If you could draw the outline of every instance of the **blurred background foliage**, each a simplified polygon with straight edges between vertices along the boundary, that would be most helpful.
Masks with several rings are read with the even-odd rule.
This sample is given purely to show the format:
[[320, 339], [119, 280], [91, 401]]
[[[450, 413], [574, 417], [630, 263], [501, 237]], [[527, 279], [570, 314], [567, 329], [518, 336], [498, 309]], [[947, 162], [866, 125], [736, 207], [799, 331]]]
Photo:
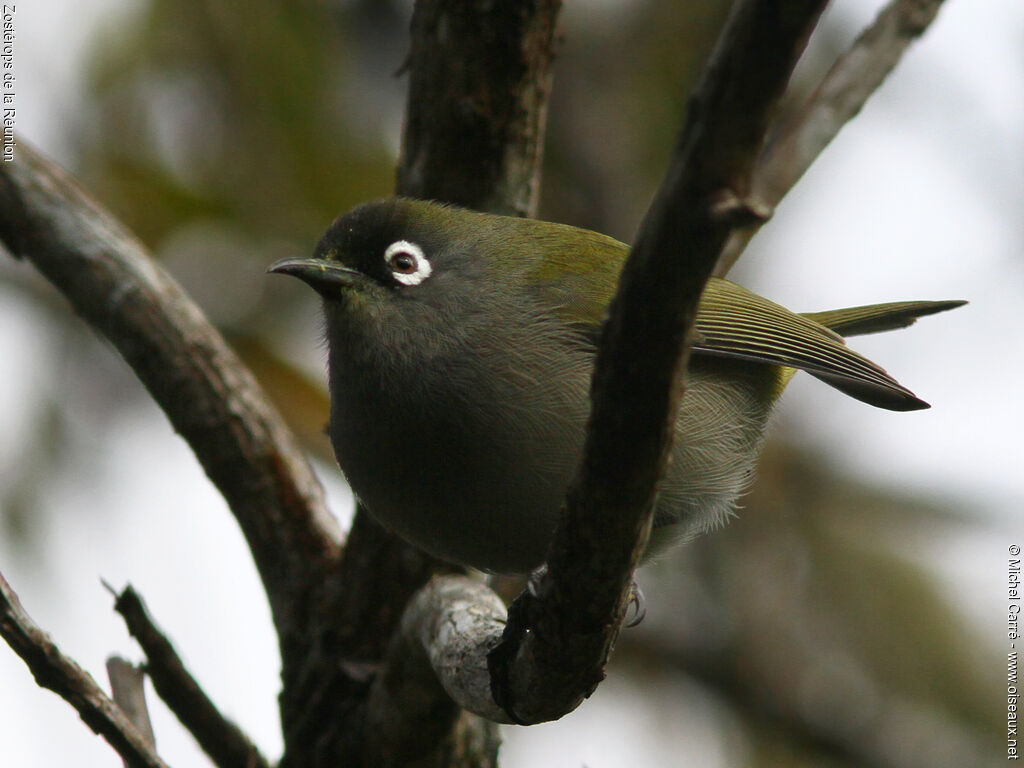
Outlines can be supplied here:
[[[262, 269], [276, 258], [307, 253], [331, 219], [356, 203], [391, 191], [404, 102], [403, 62], [411, 3], [391, 1], [140, 0], [103, 30], [88, 59], [86, 109], [65, 128], [75, 147], [74, 171], [91, 192], [140, 236], [236, 346], [314, 454], [333, 466], [322, 430], [327, 417], [322, 350], [311, 337], [317, 321], [310, 293], [290, 282], [265, 280]], [[941, 589], [906, 546], [925, 531], [966, 525], [957, 507], [866, 485], [830, 462], [788, 443], [783, 423], [766, 449], [757, 483], [736, 520], [641, 574], [650, 605], [645, 624], [624, 634], [610, 673], [642, 689], [678, 679], [673, 695], [714, 701], [724, 740], [740, 744], [728, 763], [739, 766], [974, 766], [999, 743], [999, 671]], [[638, 1], [567, 4], [548, 131], [541, 215], [630, 238], [660, 178], [685, 106], [685, 95], [725, 16], [727, 2]], [[49, 475], [75, 470], [87, 478], [94, 441], [110, 414], [138, 403], [146, 395], [45, 286], [23, 275], [4, 273], [8, 291], [49, 341], [41, 373], [50, 384], [19, 421], [28, 425], [18, 461], [6, 460], [0, 498], [2, 532], [45, 564], [45, 514], [37, 494]], [[818, 58], [827, 65], [831, 33], [826, 29]], [[813, 61], [800, 72], [808, 83], [820, 74]], [[529, 738], [528, 728], [510, 732], [509, 741]], [[578, 764], [558, 757], [551, 765]]]

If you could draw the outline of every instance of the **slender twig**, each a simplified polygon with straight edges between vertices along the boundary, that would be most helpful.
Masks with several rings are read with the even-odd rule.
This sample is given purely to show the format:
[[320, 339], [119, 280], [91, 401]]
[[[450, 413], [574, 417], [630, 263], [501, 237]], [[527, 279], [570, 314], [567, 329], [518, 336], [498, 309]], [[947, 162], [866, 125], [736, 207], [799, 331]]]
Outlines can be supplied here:
[[238, 726], [223, 716], [187, 669], [171, 643], [151, 619], [140, 597], [129, 585], [116, 597], [115, 608], [123, 617], [129, 631], [145, 652], [147, 661], [145, 668], [158, 694], [215, 764], [221, 768], [268, 768], [268, 763], [257, 748]]
[[189, 444], [210, 478], [223, 494], [246, 537], [268, 595], [282, 646], [303, 641], [295, 616], [303, 611], [308, 588], [325, 561], [336, 553], [341, 533], [324, 507], [322, 491], [299, 446], [247, 370], [178, 285], [150, 257], [143, 246], [115, 219], [101, 209], [66, 173], [18, 139], [16, 161], [0, 164], [0, 239], [13, 254], [29, 259], [69, 300], [77, 312], [114, 344]]
[[[878, 89], [912, 43], [921, 36], [938, 14], [943, 0], [892, 0], [844, 54], [840, 56], [802, 107], [788, 122], [761, 154], [753, 175], [753, 197], [766, 206], [775, 207], [846, 124], [858, 114], [870, 96]], [[750, 226], [733, 232], [716, 266], [715, 274], [721, 276], [729, 271], [761, 224], [754, 221]]]
[[26, 663], [39, 685], [55, 692], [75, 708], [84, 722], [95, 732], [105, 738], [128, 765], [134, 768], [166, 768], [166, 764], [162, 761], [122, 710], [76, 662], [64, 655], [53, 641], [31, 618], [23, 608], [17, 595], [0, 573], [0, 634], [11, 647]]
[[665, 466], [676, 419], [687, 355], [686, 343], [702, 289], [731, 230], [763, 214], [748, 198], [750, 175], [774, 109], [824, 5], [824, 0], [783, 3], [743, 0], [735, 5], [700, 82], [690, 99], [687, 117], [670, 167], [627, 262], [603, 334], [592, 389], [593, 409], [580, 472], [570, 489], [566, 508], [547, 560], [548, 569], [512, 608], [505, 640], [492, 655], [495, 697], [516, 721], [533, 722], [560, 717], [590, 694], [601, 678], [629, 598], [632, 572], [645, 543], [655, 485]]

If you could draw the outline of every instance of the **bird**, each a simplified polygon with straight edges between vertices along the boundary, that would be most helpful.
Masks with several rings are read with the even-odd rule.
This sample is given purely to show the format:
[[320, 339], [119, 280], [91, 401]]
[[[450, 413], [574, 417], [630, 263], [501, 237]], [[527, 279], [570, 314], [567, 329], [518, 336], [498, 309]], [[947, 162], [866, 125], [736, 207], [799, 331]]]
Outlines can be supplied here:
[[[323, 303], [330, 402], [329, 434], [338, 463], [357, 498], [383, 527], [438, 558], [491, 573], [526, 574], [543, 563], [567, 488], [580, 460], [590, 406], [589, 389], [601, 327], [630, 247], [598, 232], [551, 222], [484, 213], [436, 202], [396, 197], [364, 203], [333, 221], [309, 258], [283, 258], [267, 271], [297, 277], [319, 292]], [[725, 279], [710, 278], [699, 302], [669, 465], [658, 489], [645, 561], [724, 522], [750, 483], [772, 409], [793, 374], [801, 369], [852, 398], [883, 409], [906, 411], [930, 407], [877, 365], [849, 348], [843, 337], [904, 328], [920, 317], [960, 307], [965, 301], [908, 301], [798, 314]]]

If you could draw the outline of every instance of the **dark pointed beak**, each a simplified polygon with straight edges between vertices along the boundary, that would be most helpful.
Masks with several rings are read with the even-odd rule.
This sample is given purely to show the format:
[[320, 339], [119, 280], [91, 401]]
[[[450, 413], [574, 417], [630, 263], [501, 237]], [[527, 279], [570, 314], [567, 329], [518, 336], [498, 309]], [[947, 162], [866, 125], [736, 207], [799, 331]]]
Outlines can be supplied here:
[[348, 288], [366, 280], [366, 276], [359, 271], [334, 262], [315, 258], [288, 258], [276, 262], [267, 269], [268, 273], [284, 274], [298, 278], [319, 292], [336, 292], [340, 288]]

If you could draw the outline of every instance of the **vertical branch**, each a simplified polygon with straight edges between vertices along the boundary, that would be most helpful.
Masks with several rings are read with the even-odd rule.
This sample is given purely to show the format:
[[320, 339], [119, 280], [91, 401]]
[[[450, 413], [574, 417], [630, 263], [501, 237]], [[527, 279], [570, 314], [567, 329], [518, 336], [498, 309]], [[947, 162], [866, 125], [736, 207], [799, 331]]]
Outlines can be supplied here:
[[155, 751], [155, 738], [145, 697], [145, 672], [141, 666], [136, 666], [118, 655], [107, 658], [106, 666], [113, 700], [123, 711], [136, 728], [147, 745]]
[[397, 173], [397, 191], [402, 195], [439, 200], [486, 211], [524, 216], [535, 215], [539, 197], [540, 165], [554, 51], [555, 25], [561, 0], [498, 3], [477, 2], [417, 2], [412, 21], [412, 41], [407, 67], [411, 76], [403, 139], [403, 151]]

